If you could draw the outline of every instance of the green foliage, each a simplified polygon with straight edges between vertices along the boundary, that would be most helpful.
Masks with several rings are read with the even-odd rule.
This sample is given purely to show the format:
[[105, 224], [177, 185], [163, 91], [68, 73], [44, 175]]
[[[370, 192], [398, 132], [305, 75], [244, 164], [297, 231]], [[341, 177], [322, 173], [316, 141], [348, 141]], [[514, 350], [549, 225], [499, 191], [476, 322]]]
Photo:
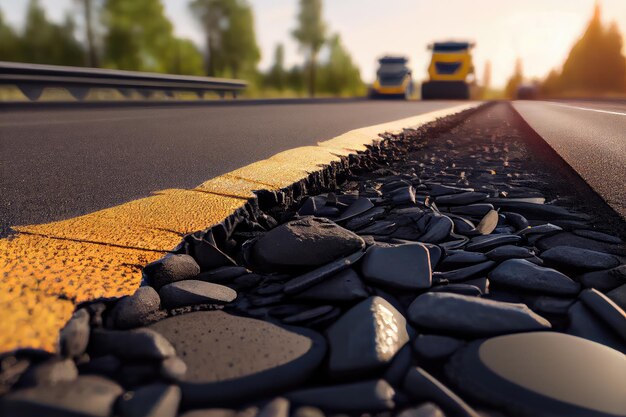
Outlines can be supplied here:
[[276, 46], [274, 57], [274, 63], [265, 76], [263, 81], [264, 87], [272, 88], [278, 91], [283, 91], [287, 87], [288, 75], [284, 67], [284, 46], [280, 44]]
[[20, 40], [18, 36], [12, 28], [4, 22], [4, 16], [0, 10], [0, 60], [9, 61], [17, 61], [21, 60]]
[[554, 69], [543, 82], [541, 89], [543, 94], [549, 96], [575, 94], [598, 94], [626, 92], [626, 60], [622, 52], [623, 41], [616, 24], [612, 22], [607, 28], [602, 24], [600, 6], [596, 5], [593, 15], [584, 33], [571, 50], [564, 64], [560, 74]]
[[316, 75], [317, 57], [320, 50], [324, 44], [326, 39], [326, 25], [322, 17], [322, 0], [300, 0], [300, 10], [297, 18], [298, 26], [292, 33], [294, 37], [299, 43], [301, 48], [308, 56], [308, 90], [310, 96], [314, 96], [316, 89]]
[[329, 57], [327, 62], [320, 67], [320, 90], [335, 95], [360, 95], [364, 94], [366, 88], [361, 79], [359, 68], [353, 62], [351, 56], [342, 43], [339, 35], [336, 34], [330, 38], [328, 45], [329, 49]]
[[202, 73], [202, 55], [191, 41], [176, 38], [173, 33], [173, 26], [164, 13], [164, 9], [160, 0], [105, 0], [102, 17], [106, 32], [104, 39], [104, 67], [111, 68], [129, 70], [198, 75]]
[[64, 24], [56, 24], [49, 22], [43, 9], [37, 0], [29, 0], [23, 33], [18, 35], [0, 19], [0, 60], [17, 61], [33, 63], [60, 65], [84, 65], [84, 53], [80, 44], [74, 37], [75, 25], [71, 17], [67, 16]]
[[505, 94], [506, 98], [515, 99], [516, 97], [519, 86], [523, 83], [523, 73], [522, 62], [519, 57], [516, 61], [515, 68], [514, 72], [512, 76], [508, 81], [505, 88]]
[[254, 29], [254, 20], [251, 8], [246, 0], [194, 0], [190, 5], [192, 11], [201, 23], [205, 33], [207, 49], [205, 56], [205, 66], [207, 75], [214, 76], [226, 76], [239, 77], [243, 75], [253, 75], [260, 57], [260, 52], [256, 40]]

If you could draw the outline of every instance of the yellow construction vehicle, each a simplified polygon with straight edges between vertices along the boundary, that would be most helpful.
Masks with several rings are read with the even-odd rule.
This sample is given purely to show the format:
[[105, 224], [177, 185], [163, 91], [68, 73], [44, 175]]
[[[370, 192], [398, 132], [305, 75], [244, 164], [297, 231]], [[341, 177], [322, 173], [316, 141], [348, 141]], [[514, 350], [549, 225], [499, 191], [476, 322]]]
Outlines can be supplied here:
[[386, 56], [379, 59], [379, 67], [377, 71], [376, 78], [370, 89], [369, 94], [369, 98], [395, 98], [408, 99], [413, 93], [413, 86], [412, 73], [408, 65], [408, 59], [400, 56]]
[[470, 99], [470, 83], [473, 82], [474, 69], [471, 51], [475, 44], [468, 42], [436, 42], [428, 46], [432, 52], [432, 58], [428, 71], [430, 80], [423, 83], [421, 89], [421, 96], [423, 100], [438, 99]]

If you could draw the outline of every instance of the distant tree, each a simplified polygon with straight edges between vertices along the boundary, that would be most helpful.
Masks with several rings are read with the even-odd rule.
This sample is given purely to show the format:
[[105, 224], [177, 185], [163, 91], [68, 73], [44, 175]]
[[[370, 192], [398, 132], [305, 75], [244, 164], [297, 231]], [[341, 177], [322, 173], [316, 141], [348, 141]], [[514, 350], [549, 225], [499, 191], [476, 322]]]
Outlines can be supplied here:
[[63, 24], [55, 24], [47, 20], [45, 12], [37, 0], [29, 0], [25, 24], [20, 43], [21, 59], [26, 62], [46, 64], [80, 66], [84, 65], [84, 52], [81, 45], [74, 36], [75, 24], [72, 18], [68, 14]]
[[342, 43], [339, 35], [335, 34], [330, 39], [328, 43], [329, 53], [328, 62], [320, 68], [320, 73], [321, 89], [334, 95], [348, 94], [349, 95], [358, 95], [363, 93], [365, 87], [362, 81], [358, 67], [354, 64], [350, 55]]
[[294, 37], [299, 43], [301, 48], [307, 55], [308, 77], [308, 91], [310, 96], [314, 96], [316, 87], [316, 70], [318, 54], [325, 42], [326, 36], [326, 25], [323, 20], [322, 15], [322, 0], [300, 0], [300, 10], [298, 16], [298, 26], [292, 33]]
[[287, 73], [284, 67], [284, 57], [285, 53], [283, 44], [277, 44], [274, 55], [274, 63], [267, 73], [265, 83], [267, 86], [275, 89], [281, 91], [285, 89], [287, 85]]
[[238, 77], [242, 74], [248, 74], [253, 73], [260, 58], [260, 52], [256, 40], [254, 29], [254, 19], [251, 7], [246, 0], [194, 0], [190, 5], [191, 9], [201, 24], [205, 33], [206, 44], [205, 65], [207, 75], [213, 76], [217, 75]]
[[20, 48], [20, 41], [19, 37], [15, 32], [12, 27], [5, 23], [2, 11], [0, 11], [0, 60], [7, 61], [23, 61]]
[[600, 5], [596, 4], [593, 14], [583, 34], [572, 48], [560, 72], [552, 71], [543, 83], [542, 92], [547, 95], [559, 95], [568, 92], [578, 94], [594, 94], [610, 92], [626, 92], [626, 59], [622, 53], [623, 39], [614, 21], [607, 27], [603, 26], [601, 19], [601, 10]]
[[491, 88], [492, 68], [491, 62], [490, 60], [486, 60], [483, 73], [483, 84], [482, 82], [483, 89], [487, 90]]
[[516, 98], [518, 88], [522, 84], [523, 80], [523, 69], [522, 62], [519, 57], [516, 61], [514, 72], [510, 79], [508, 81], [506, 85], [505, 90], [506, 97], [512, 99]]
[[195, 75], [199, 76], [204, 75], [203, 59], [202, 55], [196, 46], [191, 40], [185, 39], [174, 39], [173, 46], [170, 51], [170, 55], [167, 60], [166, 72], [171, 74], [190, 75]]
[[82, 9], [86, 44], [87, 62], [86, 62], [89, 67], [100, 67], [100, 62], [98, 50], [96, 44], [95, 21], [95, 15], [97, 14], [98, 2], [94, 0], [75, 0]]

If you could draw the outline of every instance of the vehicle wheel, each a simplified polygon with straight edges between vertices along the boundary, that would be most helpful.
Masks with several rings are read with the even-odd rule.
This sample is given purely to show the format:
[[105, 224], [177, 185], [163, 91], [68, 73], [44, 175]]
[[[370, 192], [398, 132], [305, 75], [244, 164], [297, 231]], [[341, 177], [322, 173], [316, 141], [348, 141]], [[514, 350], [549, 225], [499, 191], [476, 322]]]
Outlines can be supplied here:
[[431, 81], [423, 83], [421, 88], [423, 100], [433, 100], [437, 99], [442, 100], [468, 100], [470, 96], [469, 85], [464, 82]]

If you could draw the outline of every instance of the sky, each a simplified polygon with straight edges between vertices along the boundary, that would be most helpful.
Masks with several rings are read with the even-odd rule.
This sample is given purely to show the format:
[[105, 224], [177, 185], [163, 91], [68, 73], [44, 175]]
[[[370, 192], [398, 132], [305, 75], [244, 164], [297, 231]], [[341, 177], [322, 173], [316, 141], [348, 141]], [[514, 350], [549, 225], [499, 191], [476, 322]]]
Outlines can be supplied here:
[[[339, 33], [346, 47], [359, 67], [364, 80], [370, 81], [374, 78], [377, 58], [386, 54], [401, 54], [409, 57], [415, 78], [419, 81], [427, 77], [427, 68], [430, 57], [426, 47], [432, 40], [467, 39], [475, 41], [474, 60], [478, 79], [481, 80], [486, 59], [492, 63], [492, 86], [502, 87], [513, 71], [515, 59], [522, 58], [525, 77], [544, 77], [551, 69], [561, 65], [573, 44], [582, 33], [591, 15], [596, 0], [345, 0], [325, 0], [324, 5], [324, 17], [331, 33]], [[257, 39], [262, 53], [260, 68], [265, 69], [271, 65], [275, 47], [279, 42], [285, 45], [287, 65], [300, 64], [304, 59], [290, 34], [296, 24], [299, 0], [248, 0], [254, 10]], [[167, 14], [174, 25], [176, 34], [191, 39], [202, 47], [203, 39], [201, 30], [188, 8], [189, 0], [162, 0]], [[626, 33], [626, 0], [601, 0], [604, 22], [616, 20], [622, 34]], [[7, 21], [18, 27], [22, 24], [28, 0], [0, 0], [0, 7]], [[73, 6], [76, 0], [40, 0], [52, 20], [60, 21]]]

